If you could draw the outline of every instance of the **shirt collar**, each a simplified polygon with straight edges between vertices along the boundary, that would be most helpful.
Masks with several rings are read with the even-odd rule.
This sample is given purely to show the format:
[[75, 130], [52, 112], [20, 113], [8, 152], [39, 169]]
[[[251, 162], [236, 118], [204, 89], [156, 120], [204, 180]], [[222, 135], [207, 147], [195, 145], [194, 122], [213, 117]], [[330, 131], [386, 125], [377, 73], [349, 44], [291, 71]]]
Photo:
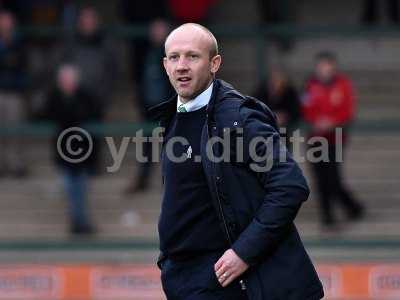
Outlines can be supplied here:
[[177, 104], [177, 108], [182, 104], [185, 108], [187, 112], [197, 110], [205, 106], [209, 103], [211, 96], [213, 88], [213, 83], [211, 83], [209, 87], [196, 97], [193, 99], [185, 103], [182, 103], [180, 99], [180, 97], [178, 94]]

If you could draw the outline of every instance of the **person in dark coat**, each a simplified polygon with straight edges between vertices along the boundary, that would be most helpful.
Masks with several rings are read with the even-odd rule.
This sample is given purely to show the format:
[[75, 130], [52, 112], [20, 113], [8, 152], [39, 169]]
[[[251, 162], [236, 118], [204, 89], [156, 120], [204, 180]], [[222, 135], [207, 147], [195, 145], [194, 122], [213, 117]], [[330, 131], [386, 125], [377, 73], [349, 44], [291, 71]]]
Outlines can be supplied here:
[[[160, 242], [160, 255], [158, 261], [163, 289], [168, 299], [280, 300], [320, 300], [324, 295], [321, 283], [310, 259], [305, 250], [295, 225], [294, 220], [302, 204], [308, 198], [309, 188], [300, 168], [284, 147], [280, 147], [280, 138], [275, 116], [267, 106], [254, 98], [243, 95], [226, 82], [214, 78], [221, 62], [216, 39], [210, 31], [201, 25], [190, 23], [177, 28], [166, 38], [164, 65], [172, 85], [177, 93], [173, 98], [154, 107], [150, 111], [165, 129], [161, 153], [164, 188], [160, 219], [158, 226]], [[225, 137], [228, 132], [231, 143], [229, 147], [215, 141]], [[242, 145], [234, 146], [243, 141]]]
[[294, 130], [298, 129], [300, 117], [300, 100], [299, 95], [294, 85], [290, 81], [286, 73], [280, 68], [274, 68], [270, 71], [266, 82], [262, 82], [254, 93], [255, 98], [256, 98], [263, 102], [276, 114], [278, 126], [285, 129], [286, 144], [290, 150], [290, 138]]
[[[143, 67], [143, 73], [140, 90], [143, 91], [142, 96], [137, 99], [139, 112], [140, 112], [143, 122], [150, 122], [151, 120], [148, 111], [149, 108], [159, 103], [164, 99], [172, 95], [173, 91], [168, 79], [163, 69], [162, 62], [164, 51], [163, 43], [170, 30], [169, 24], [163, 19], [153, 20], [150, 26], [149, 33], [151, 44], [151, 46], [144, 57], [141, 58], [144, 62]], [[136, 175], [125, 190], [126, 194], [144, 191], [148, 188], [152, 165], [151, 154], [151, 142], [143, 143], [143, 156], [149, 159], [145, 162], [139, 162], [137, 173]]]
[[15, 17], [9, 11], [0, 11], [0, 130], [4, 131], [0, 135], [0, 177], [3, 175], [9, 175], [17, 177], [24, 177], [27, 173], [26, 157], [21, 136], [15, 135], [3, 135], [11, 127], [21, 125], [26, 119], [26, 104], [25, 93], [28, 87], [27, 64], [27, 57], [25, 41], [17, 31], [17, 27]]
[[[80, 85], [85, 89], [86, 93], [91, 93], [92, 99], [96, 99], [96, 106], [99, 112], [97, 122], [104, 122], [112, 105], [113, 98], [119, 70], [117, 57], [116, 57], [114, 41], [108, 38], [102, 24], [101, 17], [93, 6], [84, 6], [79, 11], [77, 20], [76, 29], [71, 39], [67, 40], [61, 52], [61, 61], [66, 61], [77, 66], [80, 71]], [[100, 143], [95, 143], [94, 147], [96, 147], [95, 156], [92, 161], [96, 161], [95, 170], [95, 174], [100, 174], [102, 169], [101, 160], [102, 153]]]
[[108, 38], [102, 24], [100, 16], [94, 7], [87, 6], [82, 8], [79, 12], [75, 31], [71, 39], [66, 42], [61, 52], [61, 60], [66, 61], [79, 67], [81, 86], [88, 92], [92, 93], [93, 97], [97, 100], [97, 104], [101, 109], [101, 117], [98, 121], [103, 121], [112, 103], [112, 99], [118, 73], [118, 65], [116, 57], [114, 41]]
[[[69, 203], [70, 228], [71, 234], [89, 234], [93, 233], [93, 227], [89, 218], [87, 208], [87, 189], [89, 177], [95, 166], [95, 152], [97, 148], [93, 145], [94, 142], [92, 138], [88, 138], [84, 131], [89, 134], [87, 126], [90, 122], [94, 122], [98, 117], [101, 112], [91, 94], [86, 92], [79, 84], [79, 71], [75, 65], [61, 65], [58, 71], [57, 78], [57, 85], [49, 93], [43, 114], [46, 119], [55, 123], [56, 127], [56, 133], [53, 139], [52, 147], [56, 164], [63, 177], [65, 189]], [[86, 153], [90, 154], [85, 158]]]
[[[133, 1], [129, 0], [120, 0], [119, 5], [120, 14], [122, 18], [127, 26], [146, 27], [150, 26], [156, 20], [160, 19], [167, 20], [169, 19], [169, 15], [166, 1], [162, 0]], [[146, 57], [148, 52], [152, 46], [152, 41], [149, 39], [150, 35], [140, 36], [130, 37], [129, 42], [130, 70], [132, 73], [134, 84], [136, 87], [136, 97], [141, 98], [145, 92], [142, 88], [143, 87], [142, 80], [144, 79], [145, 61], [144, 57]]]

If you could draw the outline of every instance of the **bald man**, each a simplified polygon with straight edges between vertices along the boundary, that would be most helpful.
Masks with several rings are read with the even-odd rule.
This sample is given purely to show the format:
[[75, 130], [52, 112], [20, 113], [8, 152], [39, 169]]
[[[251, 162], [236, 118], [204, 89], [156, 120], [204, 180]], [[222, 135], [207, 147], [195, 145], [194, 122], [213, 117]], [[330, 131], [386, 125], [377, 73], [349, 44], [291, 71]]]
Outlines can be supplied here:
[[[168, 300], [197, 300], [208, 299], [245, 300], [314, 300], [323, 298], [323, 290], [315, 270], [303, 246], [293, 221], [303, 201], [308, 198], [309, 190], [303, 175], [296, 163], [279, 144], [279, 135], [274, 114], [258, 100], [241, 94], [224, 81], [214, 78], [221, 64], [217, 41], [212, 33], [202, 25], [189, 23], [181, 26], [172, 31], [165, 41], [164, 67], [177, 96], [154, 107], [150, 111], [165, 129], [161, 156], [164, 187], [161, 212], [158, 226], [161, 252], [158, 262], [161, 272], [162, 285]], [[229, 132], [230, 147], [216, 141], [224, 138]], [[263, 142], [251, 151], [254, 138], [263, 138]], [[283, 151], [286, 156], [285, 162], [279, 159]], [[272, 161], [268, 168], [262, 167]]]

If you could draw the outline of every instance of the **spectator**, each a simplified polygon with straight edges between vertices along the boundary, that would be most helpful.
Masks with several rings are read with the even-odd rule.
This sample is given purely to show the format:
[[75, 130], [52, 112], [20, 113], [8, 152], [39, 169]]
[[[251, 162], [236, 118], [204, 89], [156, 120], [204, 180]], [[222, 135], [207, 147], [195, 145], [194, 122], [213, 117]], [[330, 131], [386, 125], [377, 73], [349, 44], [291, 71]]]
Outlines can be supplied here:
[[[151, 42], [151, 46], [148, 52], [144, 58], [143, 77], [140, 89], [144, 91], [143, 96], [137, 100], [139, 100], [139, 108], [143, 121], [150, 122], [150, 118], [147, 109], [165, 100], [174, 93], [162, 65], [162, 59], [164, 55], [164, 41], [169, 32], [169, 26], [163, 19], [159, 19], [152, 22], [149, 32], [149, 39]], [[133, 181], [128, 187], [126, 191], [128, 193], [133, 193], [145, 190], [147, 188], [150, 175], [152, 153], [151, 148], [151, 143], [144, 143], [143, 148], [143, 156], [147, 158], [148, 162], [140, 163], [137, 177], [136, 175], [137, 180]]]
[[[133, 1], [129, 0], [121, 0], [120, 5], [121, 14], [127, 25], [136, 26], [140, 28], [149, 26], [156, 19], [168, 19], [166, 1], [162, 0]], [[144, 92], [139, 89], [142, 87], [144, 64], [145, 60], [143, 58], [147, 55], [148, 51], [151, 46], [151, 42], [149, 40], [148, 35], [144, 36], [138, 36], [130, 39], [129, 43], [130, 45], [130, 53], [131, 69], [135, 85], [137, 88], [136, 98], [140, 99], [143, 95]]]
[[[322, 142], [316, 142], [310, 146], [318, 158], [323, 157], [322, 151], [327, 150], [328, 161], [311, 162], [314, 175], [318, 189], [318, 193], [321, 209], [321, 216], [322, 224], [329, 228], [335, 228], [336, 220], [333, 214], [332, 204], [336, 199], [344, 207], [350, 219], [356, 220], [362, 217], [364, 211], [363, 207], [352, 195], [342, 181], [341, 171], [342, 163], [337, 159], [336, 155], [337, 147], [345, 146], [348, 134], [350, 124], [354, 117], [355, 96], [354, 95], [351, 82], [346, 76], [337, 71], [337, 63], [335, 55], [329, 52], [321, 52], [316, 57], [316, 61], [315, 74], [307, 81], [303, 106], [303, 112], [305, 121], [311, 126], [310, 137], [323, 137], [328, 143], [328, 149], [318, 151], [323, 148]], [[335, 131], [336, 128], [343, 128], [343, 140], [337, 145]]]
[[[77, 23], [77, 32], [70, 42], [64, 49], [63, 60], [75, 65], [79, 68], [82, 87], [96, 100], [96, 105], [99, 111], [97, 122], [103, 122], [112, 99], [117, 74], [117, 65], [116, 58], [113, 47], [110, 40], [106, 38], [105, 34], [101, 27], [101, 20], [96, 10], [90, 6], [85, 6], [79, 11]], [[100, 142], [95, 138], [94, 143], [96, 157], [94, 157], [95, 165], [93, 172], [100, 173], [101, 168], [100, 151]]]
[[287, 73], [281, 68], [273, 68], [270, 73], [267, 80], [259, 85], [254, 94], [256, 98], [264, 102], [277, 116], [278, 126], [286, 129], [286, 143], [289, 149], [290, 144], [289, 140], [292, 135], [293, 130], [297, 129], [300, 116], [300, 104], [298, 92], [288, 77]]
[[[55, 152], [56, 163], [63, 177], [65, 189], [69, 203], [70, 231], [73, 234], [89, 234], [93, 233], [93, 228], [88, 216], [87, 209], [87, 194], [88, 178], [93, 167], [95, 153], [92, 153], [87, 159], [80, 162], [76, 162], [68, 161], [62, 157], [59, 149], [61, 149], [62, 153], [69, 158], [78, 159], [72, 155], [71, 151], [86, 153], [90, 146], [88, 140], [81, 134], [75, 131], [65, 136], [59, 147], [55, 142], [63, 131], [71, 127], [84, 127], [87, 123], [98, 119], [99, 111], [94, 98], [81, 87], [79, 73], [77, 67], [72, 65], [61, 65], [58, 71], [56, 87], [51, 90], [48, 96], [44, 111], [44, 116], [49, 120], [55, 122], [57, 129], [52, 148]], [[72, 134], [78, 134], [82, 137], [82, 141], [72, 137]], [[71, 137], [70, 146], [72, 150], [68, 150], [68, 137]]]
[[97, 101], [97, 105], [100, 110], [100, 120], [104, 117], [106, 111], [109, 106], [111, 99], [117, 71], [116, 66], [116, 60], [111, 41], [107, 39], [101, 27], [101, 20], [96, 10], [93, 7], [87, 6], [82, 8], [79, 12], [77, 24], [77, 31], [71, 42], [65, 46], [63, 55], [63, 59], [68, 62], [75, 65], [80, 69], [81, 75], [81, 84], [87, 92], [92, 94]]
[[378, 5], [385, 1], [387, 13], [390, 19], [393, 23], [399, 23], [400, 19], [399, 10], [399, 5], [398, 0], [388, 0], [384, 1], [368, 0], [364, 0], [363, 5], [363, 7], [362, 22], [367, 25], [371, 25], [377, 22], [379, 18], [379, 12], [380, 10]]
[[0, 14], [0, 122], [0, 126], [3, 130], [0, 136], [0, 174], [10, 174], [14, 176], [20, 177], [27, 174], [26, 164], [22, 150], [21, 139], [13, 134], [11, 135], [5, 135], [5, 130], [11, 127], [20, 125], [26, 118], [25, 110], [24, 93], [27, 86], [26, 63], [26, 59], [25, 46], [21, 38], [16, 32], [16, 24], [14, 16], [9, 11], [1, 11]]

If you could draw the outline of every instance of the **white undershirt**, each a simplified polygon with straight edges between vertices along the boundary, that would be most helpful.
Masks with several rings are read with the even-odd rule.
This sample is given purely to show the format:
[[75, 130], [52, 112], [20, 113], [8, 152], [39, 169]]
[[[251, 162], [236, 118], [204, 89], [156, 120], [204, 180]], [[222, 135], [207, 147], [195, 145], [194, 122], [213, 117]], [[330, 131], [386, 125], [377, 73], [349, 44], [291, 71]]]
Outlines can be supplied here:
[[188, 102], [184, 103], [180, 100], [180, 96], [178, 94], [177, 104], [177, 108], [181, 105], [183, 104], [187, 112], [197, 110], [205, 106], [209, 103], [211, 96], [213, 87], [213, 83], [211, 83], [211, 85], [205, 90], [203, 92], [193, 99], [189, 100]]

